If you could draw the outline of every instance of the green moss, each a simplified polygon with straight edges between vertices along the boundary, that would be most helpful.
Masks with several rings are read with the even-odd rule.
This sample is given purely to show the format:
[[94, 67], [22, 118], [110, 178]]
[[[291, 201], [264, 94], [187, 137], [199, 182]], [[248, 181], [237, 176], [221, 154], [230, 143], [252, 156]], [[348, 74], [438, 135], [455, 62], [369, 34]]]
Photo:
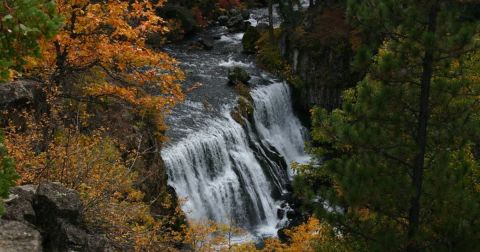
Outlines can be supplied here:
[[281, 34], [281, 29], [276, 29], [274, 33], [274, 43], [272, 43], [268, 32], [262, 33], [256, 44], [258, 49], [257, 54], [257, 61], [261, 66], [270, 71], [274, 73], [280, 73], [284, 67], [285, 62], [277, 45]]
[[242, 83], [237, 83], [234, 87], [234, 89], [241, 97], [245, 98], [250, 101], [254, 101], [253, 100], [250, 94], [250, 87]]
[[249, 120], [253, 114], [254, 110], [254, 108], [251, 100], [247, 99], [246, 97], [240, 96], [237, 103], [237, 106], [232, 110], [231, 115], [234, 120], [238, 123], [242, 125], [245, 125], [246, 121], [244, 120]]

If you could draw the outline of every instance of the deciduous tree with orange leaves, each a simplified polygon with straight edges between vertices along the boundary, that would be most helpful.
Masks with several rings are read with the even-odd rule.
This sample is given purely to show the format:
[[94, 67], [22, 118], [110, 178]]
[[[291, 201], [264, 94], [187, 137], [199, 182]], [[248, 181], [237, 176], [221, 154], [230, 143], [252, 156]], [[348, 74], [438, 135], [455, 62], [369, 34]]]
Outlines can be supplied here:
[[162, 111], [170, 107], [183, 98], [182, 92], [179, 83], [183, 78], [183, 73], [178, 67], [177, 62], [166, 53], [152, 50], [146, 44], [147, 36], [153, 33], [158, 33], [162, 34], [168, 31], [162, 19], [155, 14], [155, 9], [163, 5], [164, 1], [160, 0], [155, 4], [146, 0], [134, 0], [130, 1], [108, 0], [97, 1], [87, 0], [66, 0], [57, 2], [57, 12], [65, 18], [63, 27], [53, 41], [42, 41], [43, 57], [41, 61], [33, 61], [30, 65], [30, 71], [36, 74], [41, 73], [44, 79], [61, 86], [64, 92], [75, 89], [67, 78], [75, 73], [83, 72], [96, 77], [94, 82], [86, 83], [84, 89], [88, 94], [100, 97], [113, 97], [138, 108]]

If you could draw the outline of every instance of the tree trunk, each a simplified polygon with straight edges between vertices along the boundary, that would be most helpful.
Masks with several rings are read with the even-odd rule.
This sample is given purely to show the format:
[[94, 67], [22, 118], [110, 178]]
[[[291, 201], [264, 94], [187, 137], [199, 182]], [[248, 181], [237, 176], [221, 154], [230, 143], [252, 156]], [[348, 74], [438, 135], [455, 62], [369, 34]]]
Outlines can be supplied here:
[[[408, 239], [407, 251], [419, 251], [420, 249], [416, 243], [415, 239], [417, 234], [420, 223], [420, 208], [421, 210], [420, 200], [422, 192], [423, 178], [427, 140], [427, 127], [429, 115], [429, 100], [431, 81], [433, 73], [434, 53], [435, 50], [433, 45], [426, 45], [425, 52], [422, 64], [421, 91], [419, 105], [419, 114], [417, 130], [417, 145], [419, 149], [414, 162], [412, 181], [413, 186], [415, 190], [413, 197], [411, 198], [411, 202], [409, 214]], [[431, 7], [428, 19], [428, 32], [431, 34], [435, 34], [437, 21], [437, 6], [435, 5]]]

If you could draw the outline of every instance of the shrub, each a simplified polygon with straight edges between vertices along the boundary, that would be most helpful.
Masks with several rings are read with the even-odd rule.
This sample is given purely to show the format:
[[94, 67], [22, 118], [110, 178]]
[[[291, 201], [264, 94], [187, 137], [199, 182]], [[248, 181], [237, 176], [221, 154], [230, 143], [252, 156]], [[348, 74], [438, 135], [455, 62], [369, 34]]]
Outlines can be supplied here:
[[2, 215], [4, 210], [3, 207], [3, 202], [1, 198], [5, 198], [8, 197], [10, 187], [15, 185], [15, 182], [18, 178], [13, 161], [7, 154], [6, 148], [4, 144], [4, 137], [2, 132], [0, 130], [0, 217]]

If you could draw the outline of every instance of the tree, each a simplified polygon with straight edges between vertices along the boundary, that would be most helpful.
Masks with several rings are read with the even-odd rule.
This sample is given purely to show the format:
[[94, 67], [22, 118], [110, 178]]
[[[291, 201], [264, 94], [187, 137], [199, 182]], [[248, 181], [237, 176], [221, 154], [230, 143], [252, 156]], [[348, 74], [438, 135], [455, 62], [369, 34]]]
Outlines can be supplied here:
[[2, 198], [8, 197], [9, 193], [9, 188], [15, 185], [15, 182], [18, 178], [13, 161], [7, 154], [7, 150], [4, 144], [4, 137], [2, 132], [0, 130], [0, 216], [2, 215], [4, 210], [3, 207], [3, 202]]
[[48, 0], [3, 0], [0, 5], [0, 81], [11, 78], [14, 70], [20, 71], [20, 67], [24, 65], [26, 56], [40, 56], [40, 50], [38, 40], [52, 38], [61, 25], [61, 20], [55, 13], [55, 5], [54, 1]]
[[146, 46], [146, 40], [150, 34], [158, 33], [163, 34], [168, 31], [162, 19], [155, 14], [155, 8], [162, 6], [165, 1], [156, 1], [156, 5], [149, 1], [138, 0], [132, 1], [114, 1], [67, 0], [57, 2], [57, 10], [65, 19], [65, 24], [53, 41], [43, 41], [42, 46], [44, 58], [39, 62], [35, 62], [29, 66], [34, 75], [43, 74], [43, 79], [61, 87], [63, 92], [69, 92], [80, 87], [71, 86], [74, 82], [72, 76], [79, 73], [87, 73], [96, 76], [96, 81], [92, 81], [83, 87], [87, 93], [96, 97], [108, 97], [118, 99], [144, 111], [157, 111], [161, 113], [183, 98], [182, 92], [179, 81], [183, 80], [183, 74], [176, 61], [164, 52], [154, 51]]
[[[385, 39], [365, 78], [356, 88], [345, 91], [343, 108], [330, 113], [316, 109], [313, 115], [313, 138], [317, 146], [311, 150], [322, 164], [302, 168], [297, 183], [304, 182], [311, 186], [298, 186], [304, 190], [303, 196], [307, 198], [320, 197], [320, 204], [313, 202], [319, 214], [329, 219], [333, 225], [356, 239], [362, 240], [368, 250], [476, 250], [479, 245], [475, 242], [480, 236], [478, 211], [480, 196], [478, 192], [478, 175], [479, 99], [480, 86], [478, 82], [476, 40], [478, 22], [474, 19], [467, 18], [468, 3], [463, 1], [349, 1], [348, 8], [350, 19], [366, 32], [372, 32]], [[314, 181], [326, 186], [314, 185]]]

